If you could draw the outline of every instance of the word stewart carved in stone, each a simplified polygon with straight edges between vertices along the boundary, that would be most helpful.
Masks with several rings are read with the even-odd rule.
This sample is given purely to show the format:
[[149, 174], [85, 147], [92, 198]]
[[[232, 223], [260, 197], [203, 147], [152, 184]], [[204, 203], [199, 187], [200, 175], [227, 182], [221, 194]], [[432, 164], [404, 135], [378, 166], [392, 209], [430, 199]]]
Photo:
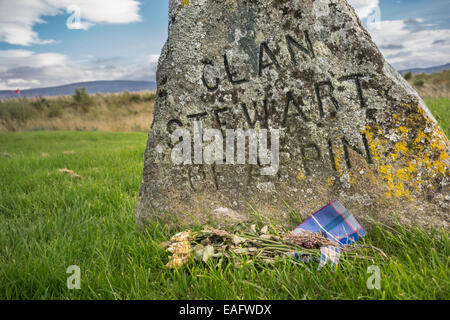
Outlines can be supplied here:
[[[371, 218], [390, 223], [396, 216], [401, 222], [448, 227], [450, 206], [449, 181], [449, 146], [447, 138], [422, 100], [410, 86], [385, 60], [351, 7], [343, 0], [192, 0], [188, 1], [170, 0], [169, 37], [162, 51], [157, 74], [158, 89], [153, 122], [145, 155], [145, 165], [137, 212], [138, 223], [143, 224], [155, 218], [171, 224], [215, 221], [224, 224], [248, 220], [254, 211], [283, 223], [289, 223], [292, 210], [305, 217], [333, 199], [338, 199], [364, 224]], [[273, 176], [261, 176], [258, 164], [228, 165], [174, 165], [170, 159], [174, 144], [170, 138], [175, 130], [185, 129], [193, 133], [193, 127], [217, 129], [225, 134], [226, 129], [280, 129], [279, 171]]]

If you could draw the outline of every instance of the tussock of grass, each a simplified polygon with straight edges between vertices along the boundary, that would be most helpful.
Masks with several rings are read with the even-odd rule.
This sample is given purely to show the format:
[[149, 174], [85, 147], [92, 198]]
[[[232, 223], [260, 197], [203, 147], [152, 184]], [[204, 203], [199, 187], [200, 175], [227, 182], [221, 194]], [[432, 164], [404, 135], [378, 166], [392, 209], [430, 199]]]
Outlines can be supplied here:
[[[216, 261], [206, 264], [191, 261], [179, 270], [166, 270], [168, 254], [160, 244], [172, 236], [163, 225], [154, 224], [144, 231], [136, 230], [135, 209], [143, 168], [142, 158], [146, 142], [147, 133], [57, 132], [29, 132], [25, 133], [0, 133], [0, 153], [6, 152], [12, 156], [0, 158], [0, 299], [449, 299], [449, 266], [450, 244], [447, 233], [442, 230], [427, 231], [417, 228], [379, 226], [372, 228], [360, 244], [370, 244], [382, 249], [390, 257], [386, 261], [380, 258], [349, 263], [344, 259], [333, 276], [326, 268], [318, 273], [316, 263], [302, 264], [284, 259], [270, 265], [247, 263], [248, 258], [243, 257], [240, 269], [225, 261], [217, 265]], [[71, 265], [78, 265], [81, 269], [81, 290], [68, 290], [66, 269]], [[371, 275], [366, 269], [373, 264], [378, 265], [381, 272], [381, 290], [369, 290], [365, 284]], [[75, 179], [57, 172], [57, 168], [69, 168], [84, 178]], [[74, 150], [76, 154], [64, 154], [64, 150]], [[49, 155], [45, 158], [40, 157], [44, 152]]]
[[89, 131], [148, 131], [153, 118], [153, 106], [156, 93], [151, 91], [134, 93], [126, 92], [115, 94], [102, 94], [88, 95], [84, 89], [78, 89], [73, 96], [65, 96], [53, 97], [9, 99], [0, 102], [0, 131], [29, 131], [52, 130]]
[[424, 99], [438, 99], [443, 98], [450, 99], [450, 70], [445, 70], [437, 73], [427, 74], [420, 74], [408, 76], [405, 75], [410, 84], [416, 89], [420, 96]]
[[450, 99], [444, 98], [438, 99], [426, 99], [426, 103], [427, 105], [446, 134], [447, 137], [450, 137]]

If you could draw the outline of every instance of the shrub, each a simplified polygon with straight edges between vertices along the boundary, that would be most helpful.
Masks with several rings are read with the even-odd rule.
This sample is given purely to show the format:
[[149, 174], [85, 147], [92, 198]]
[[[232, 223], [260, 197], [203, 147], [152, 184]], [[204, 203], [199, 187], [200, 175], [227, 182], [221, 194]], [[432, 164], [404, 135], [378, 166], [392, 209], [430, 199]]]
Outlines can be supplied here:
[[52, 104], [50, 107], [48, 114], [48, 117], [51, 118], [55, 118], [61, 116], [63, 112], [62, 113], [62, 108], [61, 106], [56, 104]]
[[413, 86], [420, 87], [418, 88], [423, 87], [424, 83], [425, 82], [421, 79], [416, 79], [413, 84], [415, 85]]
[[72, 96], [74, 103], [75, 108], [83, 110], [84, 112], [88, 112], [91, 105], [92, 105], [93, 101], [92, 97], [87, 93], [85, 88], [77, 88], [74, 95]]
[[130, 102], [133, 103], [138, 103], [142, 101], [140, 100], [142, 100], [140, 95], [133, 93], [134, 94], [130, 94]]
[[407, 80], [410, 80], [412, 77], [412, 73], [410, 72], [408, 72], [404, 74], [404, 78]]
[[9, 120], [14, 120], [18, 121], [23, 122], [30, 118], [32, 118], [37, 112], [25, 97], [20, 99], [10, 99], [0, 103], [0, 119]]
[[45, 108], [49, 108], [50, 106], [48, 101], [47, 100], [47, 99], [41, 97], [31, 103], [34, 108], [39, 111], [43, 111]]
[[149, 93], [145, 93], [142, 98], [144, 102], [152, 102], [154, 101], [156, 97], [156, 93], [155, 92], [151, 92]]
[[138, 103], [142, 100], [139, 94], [133, 93], [131, 93], [127, 91], [124, 92], [118, 96], [118, 104], [121, 106], [129, 105], [131, 103]]

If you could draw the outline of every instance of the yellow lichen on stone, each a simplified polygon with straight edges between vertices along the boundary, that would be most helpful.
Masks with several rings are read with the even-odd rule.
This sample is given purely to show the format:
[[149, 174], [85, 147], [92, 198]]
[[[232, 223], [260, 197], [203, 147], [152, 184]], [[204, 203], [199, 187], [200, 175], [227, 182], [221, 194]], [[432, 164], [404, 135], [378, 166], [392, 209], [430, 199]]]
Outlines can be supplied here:
[[409, 151], [409, 150], [407, 146], [407, 142], [405, 141], [401, 141], [395, 145], [395, 152], [391, 154], [391, 158], [394, 160], [396, 160], [401, 154], [406, 155]]
[[306, 180], [307, 178], [305, 174], [306, 173], [304, 173], [300, 171], [297, 176], [297, 179], [301, 181]]
[[367, 125], [364, 131], [362, 132], [365, 134], [368, 141], [370, 152], [373, 160], [378, 161], [382, 158], [381, 157], [378, 147], [378, 146], [374, 139], [374, 129]]
[[356, 173], [352, 170], [350, 170], [349, 173], [349, 183], [353, 185], [354, 184], [357, 182], [356, 175]]
[[410, 191], [406, 189], [405, 188], [403, 183], [397, 183], [399, 184], [394, 184], [392, 189], [390, 191], [393, 196], [398, 198], [405, 197], [411, 200], [411, 198]]
[[[437, 174], [445, 174], [448, 169], [447, 164], [444, 162], [448, 161], [449, 157], [448, 153], [446, 151], [446, 147], [444, 142], [438, 137], [427, 134], [421, 130], [420, 130], [416, 138], [413, 143], [415, 148], [419, 151], [421, 155], [418, 159], [418, 164], [422, 164], [431, 171], [430, 174], [433, 178]], [[431, 159], [424, 150], [427, 145], [429, 146], [431, 154], [438, 155], [440, 156], [435, 160]]]
[[327, 182], [328, 186], [331, 186], [329, 187], [333, 186], [333, 185], [335, 181], [336, 180], [334, 180], [330, 177], [328, 177]]
[[410, 181], [410, 175], [408, 173], [408, 169], [406, 168], [402, 168], [404, 169], [399, 169], [396, 174], [397, 178], [401, 181], [406, 182]]
[[415, 109], [417, 106], [416, 104], [412, 103], [402, 103], [401, 105], [402, 107], [411, 108]]
[[185, 6], [189, 6], [190, 4], [190, 0], [181, 0], [182, 6], [183, 9]]
[[342, 176], [342, 175], [344, 172], [343, 166], [344, 160], [343, 160], [345, 155], [343, 149], [338, 149], [334, 155], [334, 159], [336, 171], [338, 172], [338, 176]]
[[392, 166], [390, 164], [384, 165], [380, 166], [380, 171], [383, 175], [387, 182], [387, 192], [384, 193], [387, 198], [391, 198], [396, 197], [396, 198], [405, 197], [409, 199], [411, 199], [410, 192], [411, 191], [407, 190], [402, 182], [396, 183], [395, 182], [395, 177], [392, 172]]
[[417, 165], [412, 163], [412, 161], [409, 161], [408, 163], [408, 167], [406, 169], [408, 172], [412, 174], [412, 173], [416, 173], [417, 171]]
[[[416, 187], [416, 189], [425, 183], [423, 179], [417, 178], [418, 168], [423, 168], [427, 170], [420, 175], [424, 177], [426, 182], [438, 175], [442, 175], [447, 173], [449, 156], [447, 152], [447, 139], [445, 135], [438, 125], [433, 121], [430, 118], [423, 109], [412, 104], [403, 104], [404, 107], [413, 108], [416, 113], [404, 119], [400, 116], [394, 115], [394, 120], [399, 126], [395, 132], [399, 135], [401, 141], [395, 145], [395, 151], [391, 155], [392, 160], [397, 160], [401, 154], [409, 159], [407, 170], [409, 173], [409, 178], [410, 184]], [[413, 141], [408, 139], [411, 132], [412, 128], [417, 128], [415, 135], [412, 137]], [[411, 141], [409, 150], [407, 141]], [[405, 176], [400, 174], [403, 179]]]
[[408, 134], [411, 129], [411, 128], [403, 126], [400, 126], [398, 129], [402, 135]]
[[[411, 186], [418, 190], [423, 184], [422, 179], [417, 179], [418, 168], [422, 162], [429, 163], [420, 157], [420, 153], [416, 154], [417, 150], [411, 150], [408, 146], [407, 139], [411, 129], [407, 127], [400, 126], [396, 132], [400, 135], [400, 142], [396, 143], [388, 158], [382, 156], [386, 151], [386, 147], [389, 143], [388, 139], [384, 139], [384, 134], [378, 134], [376, 140], [374, 137], [375, 133], [379, 133], [380, 129], [377, 129], [367, 126], [365, 132], [370, 150], [373, 158], [378, 168], [379, 176], [385, 181], [387, 190], [384, 195], [389, 198], [399, 198], [404, 197], [411, 200], [411, 193], [407, 186]], [[400, 158], [411, 159], [408, 163], [408, 166], [404, 166], [394, 169], [392, 161], [400, 160]], [[393, 117], [400, 121], [400, 117]], [[425, 137], [421, 135], [421, 138]]]
[[417, 134], [416, 138], [413, 142], [413, 144], [416, 146], [414, 147], [418, 149], [421, 151], [425, 150], [424, 149], [424, 145], [428, 139], [428, 137], [421, 129]]

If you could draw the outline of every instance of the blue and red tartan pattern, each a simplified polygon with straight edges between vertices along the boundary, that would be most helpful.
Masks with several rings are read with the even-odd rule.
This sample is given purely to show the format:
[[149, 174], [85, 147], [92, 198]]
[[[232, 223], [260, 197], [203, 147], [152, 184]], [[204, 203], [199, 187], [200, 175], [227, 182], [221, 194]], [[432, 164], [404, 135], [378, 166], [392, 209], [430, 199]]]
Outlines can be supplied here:
[[367, 233], [361, 226], [354, 217], [339, 201], [335, 200], [324, 207], [311, 216], [295, 229], [293, 233], [300, 233], [303, 229], [314, 233], [319, 232], [324, 236], [342, 246], [354, 243], [366, 235]]
[[[341, 251], [341, 247], [355, 242], [364, 237], [367, 233], [361, 226], [354, 217], [339, 201], [335, 200], [322, 208], [306, 220], [294, 230], [294, 233], [300, 233], [306, 230], [315, 233], [320, 232], [323, 236], [336, 242], [336, 246], [320, 247], [321, 255], [317, 271], [321, 270], [330, 261], [332, 273], [334, 271], [339, 262]], [[292, 252], [290, 256], [305, 263], [309, 263], [310, 259], [309, 254], [305, 254]]]
[[[290, 252], [291, 253], [287, 254], [296, 260], [299, 261], [303, 261], [304, 263], [308, 263], [312, 260], [311, 259], [309, 254], [294, 252]], [[314, 261], [316, 261], [317, 262], [319, 260], [314, 259]]]
[[331, 272], [334, 273], [334, 271], [339, 262], [340, 257], [341, 249], [333, 246], [329, 246], [325, 247], [320, 247], [321, 255], [319, 265], [317, 270], [319, 271], [326, 265], [328, 261], [330, 261], [331, 267]]

